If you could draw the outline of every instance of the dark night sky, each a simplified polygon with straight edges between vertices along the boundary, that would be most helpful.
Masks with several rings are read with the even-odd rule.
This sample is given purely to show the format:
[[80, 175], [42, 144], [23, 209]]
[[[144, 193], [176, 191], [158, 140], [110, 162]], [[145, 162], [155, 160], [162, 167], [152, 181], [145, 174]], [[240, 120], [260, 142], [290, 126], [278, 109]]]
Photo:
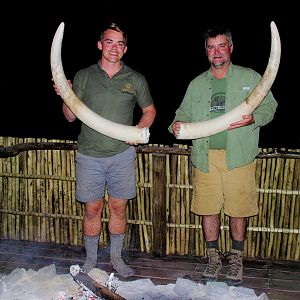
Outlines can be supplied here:
[[113, 19], [125, 25], [129, 32], [128, 51], [124, 57], [124, 62], [134, 69], [144, 74], [149, 84], [158, 112], [156, 121], [151, 130], [150, 143], [168, 144], [189, 142], [174, 139], [167, 129], [183, 97], [188, 84], [192, 79], [209, 67], [203, 47], [203, 33], [210, 26], [216, 24], [224, 25], [232, 29], [234, 45], [233, 63], [253, 68], [262, 75], [268, 62], [270, 47], [270, 22], [274, 20], [280, 33], [282, 45], [282, 56], [278, 74], [271, 90], [279, 104], [274, 120], [261, 130], [260, 147], [273, 147], [300, 148], [299, 112], [300, 104], [298, 93], [295, 89], [299, 66], [299, 56], [297, 44], [298, 30], [296, 9], [286, 1], [277, 7], [269, 6], [263, 10], [252, 2], [252, 10], [246, 7], [246, 3], [236, 7], [228, 7], [226, 1], [214, 6], [198, 8], [186, 0], [184, 6], [180, 5], [162, 9], [158, 3], [138, 1], [134, 6], [129, 0], [121, 6], [118, 2], [104, 7], [102, 3], [82, 7], [85, 3], [75, 6], [74, 2], [67, 7], [56, 6], [53, 2], [44, 2], [37, 6], [10, 4], [11, 8], [1, 12], [0, 28], [1, 40], [1, 78], [0, 82], [1, 102], [0, 136], [39, 137], [65, 139], [76, 139], [79, 132], [79, 122], [69, 124], [64, 118], [61, 111], [61, 98], [55, 95], [52, 87], [50, 65], [50, 50], [53, 36], [60, 22], [65, 22], [65, 28], [62, 49], [62, 59], [65, 73], [68, 78], [72, 79], [76, 71], [92, 64], [98, 60], [100, 53], [96, 46], [100, 27], [106, 20]]

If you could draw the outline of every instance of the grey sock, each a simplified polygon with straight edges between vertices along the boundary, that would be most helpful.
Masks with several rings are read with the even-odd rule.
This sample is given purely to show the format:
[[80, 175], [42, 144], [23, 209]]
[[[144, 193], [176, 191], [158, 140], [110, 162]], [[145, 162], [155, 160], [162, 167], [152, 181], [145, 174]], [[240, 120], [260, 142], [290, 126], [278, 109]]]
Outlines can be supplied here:
[[125, 236], [125, 234], [110, 234], [110, 257], [113, 267], [122, 277], [126, 278], [134, 275], [134, 271], [128, 266], [125, 264], [121, 257], [122, 250]]
[[82, 268], [83, 271], [88, 272], [92, 269], [96, 267], [97, 263], [97, 255], [99, 239], [99, 236], [86, 236], [85, 234], [84, 239], [84, 241], [86, 253], [86, 260]]

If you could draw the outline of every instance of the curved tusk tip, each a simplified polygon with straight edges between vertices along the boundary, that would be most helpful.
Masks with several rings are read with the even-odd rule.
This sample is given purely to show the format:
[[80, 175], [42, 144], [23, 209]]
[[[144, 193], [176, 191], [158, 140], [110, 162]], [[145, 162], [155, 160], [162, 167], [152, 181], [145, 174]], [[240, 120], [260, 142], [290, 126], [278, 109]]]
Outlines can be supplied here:
[[64, 27], [65, 23], [63, 22], [61, 22], [58, 28], [61, 30], [65, 28]]
[[274, 21], [271, 21], [271, 25], [270, 23], [271, 28], [276, 28], [277, 30], [277, 27]]

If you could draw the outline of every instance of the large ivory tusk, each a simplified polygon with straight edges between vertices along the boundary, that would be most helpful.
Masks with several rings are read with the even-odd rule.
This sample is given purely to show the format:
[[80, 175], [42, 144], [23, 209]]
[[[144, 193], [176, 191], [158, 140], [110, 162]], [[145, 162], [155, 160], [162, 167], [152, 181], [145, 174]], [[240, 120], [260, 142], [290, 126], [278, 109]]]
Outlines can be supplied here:
[[53, 39], [51, 50], [51, 70], [53, 79], [59, 90], [60, 95], [66, 104], [78, 119], [79, 119], [88, 126], [100, 133], [115, 139], [137, 144], [140, 143], [148, 143], [150, 134], [149, 132], [149, 128], [138, 128], [134, 126], [123, 125], [106, 119], [98, 115], [89, 108], [77, 97], [68, 83], [64, 73], [61, 57], [61, 50], [64, 28], [64, 23], [62, 22], [58, 28]]
[[180, 130], [177, 139], [195, 139], [209, 136], [226, 130], [232, 122], [236, 122], [242, 119], [242, 115], [247, 115], [252, 113], [263, 100], [269, 91], [276, 77], [279, 66], [281, 53], [281, 45], [279, 33], [274, 22], [271, 22], [271, 35], [272, 39], [271, 44], [271, 48], [269, 60], [267, 67], [260, 81], [247, 98], [238, 106], [229, 112], [219, 117], [210, 120], [194, 123], [180, 123]]

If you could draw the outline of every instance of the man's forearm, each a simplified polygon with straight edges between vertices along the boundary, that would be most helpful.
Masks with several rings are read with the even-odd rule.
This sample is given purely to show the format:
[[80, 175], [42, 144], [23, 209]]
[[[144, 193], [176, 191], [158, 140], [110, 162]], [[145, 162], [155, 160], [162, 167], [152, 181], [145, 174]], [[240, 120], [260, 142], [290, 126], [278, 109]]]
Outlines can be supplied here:
[[76, 117], [64, 102], [63, 104], [63, 113], [68, 122], [72, 122], [76, 120]]

